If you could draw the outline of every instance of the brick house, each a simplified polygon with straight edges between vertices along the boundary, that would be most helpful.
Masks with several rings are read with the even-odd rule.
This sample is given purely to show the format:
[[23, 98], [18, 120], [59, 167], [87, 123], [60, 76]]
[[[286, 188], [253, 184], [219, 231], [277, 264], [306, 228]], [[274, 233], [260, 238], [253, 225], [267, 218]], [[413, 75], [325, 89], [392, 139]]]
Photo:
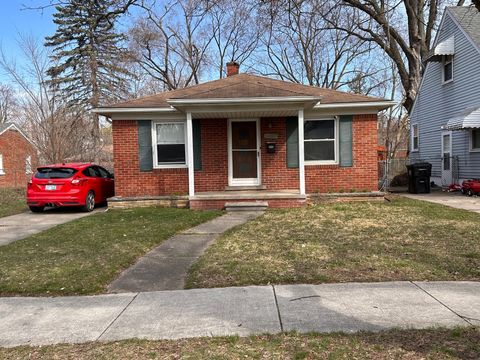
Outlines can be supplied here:
[[0, 188], [13, 187], [25, 187], [31, 176], [32, 170], [36, 167], [38, 160], [37, 154], [32, 144], [26, 135], [20, 130], [18, 126], [12, 123], [0, 124]]
[[231, 202], [263, 202], [272, 207], [303, 206], [309, 193], [345, 191], [378, 191], [377, 148], [377, 112], [391, 106], [392, 102], [381, 99], [292, 83], [239, 72], [239, 65], [232, 62], [227, 65], [226, 78], [93, 110], [112, 119], [116, 196], [110, 204], [137, 201], [152, 203], [187, 199], [193, 209], [220, 208]]

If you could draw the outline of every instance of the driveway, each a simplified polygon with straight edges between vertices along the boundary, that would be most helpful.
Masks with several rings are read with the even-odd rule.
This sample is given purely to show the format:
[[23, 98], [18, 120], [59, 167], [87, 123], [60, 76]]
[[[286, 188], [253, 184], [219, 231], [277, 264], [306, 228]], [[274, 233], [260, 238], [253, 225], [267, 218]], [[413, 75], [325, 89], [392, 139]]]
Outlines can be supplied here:
[[435, 191], [428, 194], [401, 194], [404, 196], [412, 199], [421, 200], [444, 205], [458, 209], [462, 209], [475, 212], [480, 214], [480, 197], [474, 196], [470, 197], [463, 195], [459, 192], [451, 192]]
[[61, 224], [84, 217], [99, 211], [103, 211], [102, 207], [90, 213], [82, 212], [76, 209], [63, 208], [65, 209], [54, 208], [56, 209], [48, 209], [41, 213], [35, 213], [27, 212], [15, 215], [0, 218], [0, 246], [6, 245], [12, 242], [19, 240]]

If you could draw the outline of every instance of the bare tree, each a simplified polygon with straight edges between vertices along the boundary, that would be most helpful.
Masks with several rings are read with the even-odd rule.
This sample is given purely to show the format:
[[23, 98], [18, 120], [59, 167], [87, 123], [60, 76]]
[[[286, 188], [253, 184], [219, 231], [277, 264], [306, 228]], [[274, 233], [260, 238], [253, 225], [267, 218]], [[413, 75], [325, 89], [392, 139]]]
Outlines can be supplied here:
[[213, 3], [210, 7], [205, 10], [208, 12], [208, 18], [213, 36], [213, 48], [211, 52], [211, 62], [216, 68], [218, 72], [218, 78], [224, 77], [226, 73], [225, 68], [226, 63], [230, 61], [235, 61], [242, 65], [256, 50], [259, 43], [260, 27], [254, 19], [257, 4], [253, 1], [239, 1], [221, 0]]
[[[394, 159], [396, 156], [399, 150], [405, 150], [408, 146], [409, 124], [408, 113], [406, 113], [401, 103], [396, 106], [379, 113], [379, 139], [386, 150], [387, 160]], [[394, 100], [399, 87], [401, 87], [396, 70], [396, 65], [392, 62], [390, 67], [391, 77], [390, 95], [385, 94], [384, 96]]]
[[328, 12], [332, 21], [343, 24], [346, 29], [353, 26], [347, 17], [327, 1], [313, 0], [286, 0], [268, 2], [268, 6], [263, 11], [262, 16], [265, 20], [265, 29], [264, 43], [267, 59], [263, 63], [267, 69], [266, 74], [277, 76], [285, 80], [312, 85], [337, 89], [348, 86], [350, 82], [369, 78], [369, 76], [383, 70], [378, 67], [380, 63], [376, 61], [366, 61], [374, 50], [369, 42], [350, 36], [344, 32], [333, 27], [320, 15]]
[[0, 56], [0, 66], [14, 84], [18, 87], [22, 94], [19, 98], [19, 116], [22, 124], [39, 153], [41, 160], [52, 163], [74, 158], [78, 160], [90, 160], [89, 156], [94, 154], [95, 150], [89, 140], [86, 115], [80, 107], [66, 105], [68, 101], [59, 91], [49, 85], [51, 80], [46, 74], [51, 63], [48, 54], [42, 46], [31, 38], [23, 38], [19, 43], [24, 56], [22, 60], [23, 67], [17, 66], [15, 62], [8, 58], [2, 49]]
[[211, 33], [207, 31], [206, 18], [207, 14], [203, 6], [192, 0], [177, 0], [164, 5], [159, 5], [155, 2], [148, 4], [144, 3], [140, 6], [145, 10], [145, 16], [136, 21], [130, 32], [130, 47], [134, 54], [134, 61], [137, 61], [148, 74], [163, 84], [165, 91], [200, 83], [201, 69], [205, 61], [207, 53], [212, 37]]
[[411, 111], [419, 86], [424, 69], [423, 63], [427, 57], [431, 47], [435, 30], [439, 19], [439, 11], [445, 5], [445, 1], [439, 0], [432, 0], [428, 1], [422, 0], [344, 0], [335, 7], [346, 13], [354, 23], [355, 27], [347, 27], [337, 22], [335, 18], [330, 18], [329, 12], [323, 13], [323, 17], [330, 23], [332, 27], [363, 41], [375, 44], [394, 62], [404, 91], [403, 105], [407, 112]]
[[2, 124], [13, 120], [13, 117], [16, 110], [17, 104], [15, 93], [13, 89], [10, 85], [0, 84], [0, 124]]

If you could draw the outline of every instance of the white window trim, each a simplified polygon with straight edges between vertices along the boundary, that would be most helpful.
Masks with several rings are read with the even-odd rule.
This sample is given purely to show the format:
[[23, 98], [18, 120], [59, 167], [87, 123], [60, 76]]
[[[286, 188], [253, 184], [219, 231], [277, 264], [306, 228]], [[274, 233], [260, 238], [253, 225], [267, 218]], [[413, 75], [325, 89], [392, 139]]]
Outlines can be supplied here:
[[[419, 150], [420, 141], [419, 124], [417, 123], [413, 124], [411, 124], [411, 144], [410, 149], [411, 147], [411, 152], [418, 152]], [[418, 131], [417, 140], [418, 138], [417, 144], [417, 148], [414, 147], [414, 127], [417, 127], [417, 133]]]
[[[187, 146], [188, 148], [187, 139], [187, 129], [186, 120], [160, 120], [156, 121], [152, 121], [152, 131], [151, 129], [152, 137], [152, 141], [153, 163], [153, 169], [167, 169], [184, 168], [188, 168], [188, 155]], [[185, 128], [184, 127], [185, 145], [185, 164], [158, 164], [157, 143], [157, 131], [156, 133], [157, 124], [177, 124], [179, 123], [183, 123]]]
[[469, 152], [480, 152], [480, 148], [473, 148], [473, 131], [475, 130], [480, 131], [480, 129], [470, 129], [469, 132]]
[[5, 175], [3, 164], [3, 154], [0, 154], [0, 175]]
[[[454, 62], [453, 55], [450, 55], [451, 57], [449, 61], [446, 61], [447, 57], [448, 56], [443, 56], [442, 63], [442, 84], [449, 84], [447, 83], [453, 82], [454, 76]], [[451, 63], [452, 65], [452, 75], [451, 79], [447, 80], [445, 80], [445, 66], [447, 63]]]
[[[304, 125], [308, 121], [334, 121], [334, 126], [335, 138], [333, 139], [334, 143], [334, 160], [305, 160], [304, 162], [305, 166], [326, 165], [339, 165], [339, 117], [329, 117], [327, 118], [310, 118], [304, 119]], [[322, 141], [322, 140], [310, 140], [304, 138], [304, 143], [310, 141]], [[331, 139], [329, 140], [324, 140], [325, 141], [332, 141]]]

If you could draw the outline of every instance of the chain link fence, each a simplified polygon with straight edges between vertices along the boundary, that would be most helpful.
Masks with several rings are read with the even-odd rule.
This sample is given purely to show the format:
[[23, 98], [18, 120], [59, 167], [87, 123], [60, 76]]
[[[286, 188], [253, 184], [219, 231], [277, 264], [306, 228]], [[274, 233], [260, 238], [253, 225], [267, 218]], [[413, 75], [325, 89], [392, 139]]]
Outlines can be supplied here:
[[409, 160], [405, 158], [398, 159], [392, 159], [382, 160], [378, 162], [379, 183], [379, 187], [380, 191], [387, 191], [391, 188], [392, 181], [395, 177], [407, 173], [406, 165], [409, 164]]

